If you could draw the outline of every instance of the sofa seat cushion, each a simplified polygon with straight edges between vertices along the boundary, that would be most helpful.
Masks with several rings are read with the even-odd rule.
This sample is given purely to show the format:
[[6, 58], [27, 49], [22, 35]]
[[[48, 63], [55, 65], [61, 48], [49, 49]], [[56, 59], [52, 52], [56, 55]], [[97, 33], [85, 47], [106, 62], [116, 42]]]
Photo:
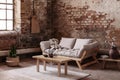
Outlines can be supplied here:
[[65, 56], [70, 57], [74, 57], [79, 58], [82, 51], [83, 51], [82, 47], [81, 49], [57, 49], [54, 51], [54, 55]]
[[77, 39], [73, 48], [74, 49], [79, 49], [85, 47], [83, 46], [89, 43], [92, 42], [92, 39]]
[[49, 48], [51, 49], [46, 49], [44, 50], [44, 54], [50, 54], [54, 52], [56, 50], [53, 48]]
[[62, 38], [60, 41], [59, 45], [62, 47], [71, 49], [72, 48], [73, 48], [75, 42], [75, 38]]

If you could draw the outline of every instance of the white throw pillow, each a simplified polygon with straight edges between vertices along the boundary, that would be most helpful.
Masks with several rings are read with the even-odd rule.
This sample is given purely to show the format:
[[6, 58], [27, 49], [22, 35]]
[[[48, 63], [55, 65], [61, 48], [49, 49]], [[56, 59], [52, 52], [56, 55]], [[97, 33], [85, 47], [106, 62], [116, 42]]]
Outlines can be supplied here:
[[85, 47], [83, 46], [91, 42], [93, 40], [91, 39], [77, 39], [73, 48], [74, 49], [79, 49], [83, 47]]
[[88, 50], [99, 46], [99, 43], [96, 41], [93, 42], [85, 45], [84, 44], [84, 49]]
[[62, 38], [60, 41], [59, 45], [62, 47], [71, 49], [72, 48], [73, 48], [75, 42], [75, 38]]

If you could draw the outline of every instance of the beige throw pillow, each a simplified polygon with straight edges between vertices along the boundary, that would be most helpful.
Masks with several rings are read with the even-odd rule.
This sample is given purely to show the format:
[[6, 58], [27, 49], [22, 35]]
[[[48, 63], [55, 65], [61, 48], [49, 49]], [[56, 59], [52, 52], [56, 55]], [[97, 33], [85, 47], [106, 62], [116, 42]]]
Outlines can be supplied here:
[[83, 46], [91, 42], [93, 40], [91, 39], [76, 39], [75, 45], [74, 45], [73, 49], [79, 49], [83, 47], [85, 47]]
[[84, 44], [84, 49], [88, 50], [99, 46], [99, 43], [96, 41], [93, 42], [85, 45]]
[[63, 38], [62, 36], [62, 40], [61, 38], [59, 45], [62, 47], [71, 49], [72, 48], [73, 48], [75, 42], [75, 38]]

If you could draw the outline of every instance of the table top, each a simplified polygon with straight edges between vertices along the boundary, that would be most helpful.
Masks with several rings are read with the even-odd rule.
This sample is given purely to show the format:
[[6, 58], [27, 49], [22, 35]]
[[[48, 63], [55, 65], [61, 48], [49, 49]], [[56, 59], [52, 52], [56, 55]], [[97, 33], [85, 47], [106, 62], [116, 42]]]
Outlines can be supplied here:
[[54, 56], [53, 58], [47, 57], [42, 56], [44, 55], [35, 55], [37, 56], [33, 56], [33, 58], [43, 60], [47, 61], [60, 62], [60, 63], [70, 61], [72, 60], [68, 57], [60, 56]]
[[120, 62], [120, 58], [116, 59], [108, 58], [99, 58], [98, 60], [110, 61], [119, 62]]

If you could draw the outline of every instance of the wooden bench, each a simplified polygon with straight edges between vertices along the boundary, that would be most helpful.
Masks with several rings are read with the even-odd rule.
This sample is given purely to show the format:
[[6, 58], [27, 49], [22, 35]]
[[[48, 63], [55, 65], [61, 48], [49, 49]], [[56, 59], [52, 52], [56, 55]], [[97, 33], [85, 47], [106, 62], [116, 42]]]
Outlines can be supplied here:
[[117, 65], [120, 70], [119, 64], [120, 62], [120, 58], [118, 59], [105, 58], [100, 58], [97, 60], [99, 60], [103, 61], [103, 65], [102, 66], [104, 70], [106, 63], [107, 62], [109, 61], [110, 62], [117, 62]]

